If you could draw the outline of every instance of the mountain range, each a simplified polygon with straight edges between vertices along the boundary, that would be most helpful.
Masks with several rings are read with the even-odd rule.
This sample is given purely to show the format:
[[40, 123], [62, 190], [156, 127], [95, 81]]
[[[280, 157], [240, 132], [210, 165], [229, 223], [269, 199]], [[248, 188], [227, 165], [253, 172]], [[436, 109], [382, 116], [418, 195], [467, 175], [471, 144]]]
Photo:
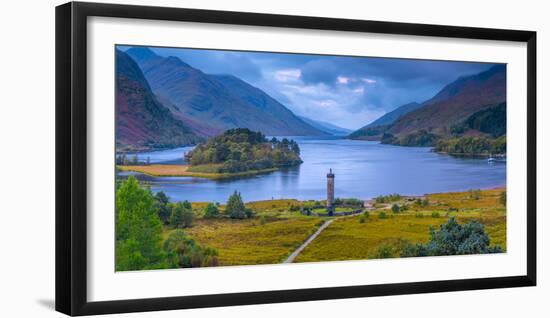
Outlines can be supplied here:
[[430, 99], [420, 104], [413, 103], [402, 106], [349, 135], [353, 139], [379, 139], [384, 135], [403, 140], [410, 136], [421, 133], [436, 136], [448, 136], [451, 132], [451, 128], [462, 123], [475, 113], [506, 102], [506, 66], [500, 64], [494, 66], [483, 72], [473, 75], [461, 77], [446, 86]]
[[232, 75], [211, 75], [194, 68], [177, 57], [162, 57], [145, 47], [134, 47], [125, 51], [140, 67], [153, 92], [174, 115], [189, 127], [195, 134], [205, 136], [212, 136], [232, 128], [247, 128], [269, 135], [283, 136], [326, 135], [325, 131], [316, 128], [302, 120], [282, 104], [261, 90]]
[[312, 126], [331, 135], [338, 136], [345, 136], [351, 133], [353, 131], [352, 130], [335, 125], [324, 121], [314, 120], [310, 118], [302, 116], [299, 116], [300, 119]]
[[191, 129], [178, 119], [156, 98], [138, 65], [124, 52], [116, 50], [115, 56], [116, 64], [116, 141], [117, 151], [172, 147], [197, 143], [203, 139], [193, 133]]

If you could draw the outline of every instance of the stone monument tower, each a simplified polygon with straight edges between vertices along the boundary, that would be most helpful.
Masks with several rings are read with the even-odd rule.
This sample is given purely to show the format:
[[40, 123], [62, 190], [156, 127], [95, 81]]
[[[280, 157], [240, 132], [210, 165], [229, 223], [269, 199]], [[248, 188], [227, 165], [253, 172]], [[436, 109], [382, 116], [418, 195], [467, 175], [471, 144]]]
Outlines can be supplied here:
[[329, 172], [327, 175], [327, 211], [329, 216], [333, 216], [334, 212], [334, 180], [335, 176], [333, 173], [331, 168]]

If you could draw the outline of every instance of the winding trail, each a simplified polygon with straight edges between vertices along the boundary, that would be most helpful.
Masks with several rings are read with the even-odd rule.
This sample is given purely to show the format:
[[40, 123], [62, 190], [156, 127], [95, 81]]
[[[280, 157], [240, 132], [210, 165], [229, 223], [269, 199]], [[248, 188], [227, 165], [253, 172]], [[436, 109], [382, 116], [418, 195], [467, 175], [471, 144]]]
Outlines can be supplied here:
[[315, 233], [310, 236], [305, 242], [292, 253], [283, 263], [292, 263], [295, 259], [312, 241], [325, 229], [336, 219], [331, 219], [324, 222]]

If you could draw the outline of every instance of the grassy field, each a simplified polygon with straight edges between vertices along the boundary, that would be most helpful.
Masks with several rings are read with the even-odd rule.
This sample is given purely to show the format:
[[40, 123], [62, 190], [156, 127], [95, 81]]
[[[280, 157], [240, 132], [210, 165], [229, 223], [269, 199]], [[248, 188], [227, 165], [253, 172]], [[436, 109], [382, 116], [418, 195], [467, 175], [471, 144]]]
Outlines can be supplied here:
[[220, 173], [210, 172], [214, 169], [210, 166], [201, 166], [191, 167], [187, 165], [169, 165], [154, 164], [150, 165], [145, 165], [141, 166], [137, 165], [119, 165], [116, 167], [122, 171], [131, 171], [143, 173], [152, 176], [161, 177], [159, 176], [168, 177], [175, 177], [179, 176], [203, 178], [214, 179], [222, 179], [236, 177], [241, 177], [245, 176], [271, 172], [277, 170], [276, 168], [261, 170], [252, 170], [244, 172], [234, 173]]
[[[410, 243], [426, 243], [429, 239], [429, 226], [437, 228], [451, 217], [455, 217], [459, 223], [465, 223], [471, 220], [476, 220], [483, 223], [493, 245], [499, 245], [506, 250], [506, 210], [499, 200], [500, 195], [505, 189], [479, 191], [435, 194], [427, 195], [421, 198], [404, 197], [389, 204], [383, 204], [371, 211], [366, 219], [361, 215], [345, 217], [334, 217], [334, 221], [296, 258], [294, 262], [303, 262], [345, 260], [356, 260], [380, 257], [376, 252], [381, 248], [389, 249], [393, 257], [398, 257], [403, 247]], [[249, 219], [236, 220], [225, 217], [210, 219], [203, 218], [203, 211], [208, 202], [192, 202], [196, 217], [193, 226], [183, 230], [192, 238], [202, 245], [217, 249], [219, 256], [219, 265], [244, 265], [280, 263], [296, 249], [326, 221], [327, 217], [304, 216], [300, 212], [300, 207], [309, 203], [291, 199], [280, 199], [250, 202], [245, 205], [254, 211], [254, 217]], [[391, 209], [392, 204], [400, 205], [402, 211], [394, 214]], [[164, 233], [166, 238], [173, 229], [166, 226]], [[225, 206], [219, 205], [220, 213], [224, 214]]]
[[[362, 223], [359, 216], [338, 218], [324, 231], [297, 257], [296, 262], [328, 261], [335, 260], [352, 260], [372, 258], [377, 258], [377, 250], [382, 247], [390, 249], [394, 257], [398, 257], [401, 250], [407, 243], [426, 243], [429, 239], [429, 230], [430, 226], [437, 228], [442, 224], [447, 222], [449, 217], [455, 216], [460, 223], [476, 220], [484, 224], [491, 241], [491, 245], [500, 245], [505, 251], [506, 247], [506, 213], [505, 208], [499, 201], [500, 194], [505, 189], [495, 189], [476, 192], [466, 192], [435, 194], [427, 195], [428, 203], [421, 204], [405, 199], [395, 203], [401, 206], [407, 206], [407, 210], [399, 213], [393, 213], [388, 209], [371, 211], [369, 218]], [[386, 214], [385, 218], [379, 216], [382, 212]]]
[[[283, 218], [273, 217], [265, 217], [242, 220], [234, 220], [226, 218], [216, 219], [198, 219], [193, 227], [185, 230], [187, 234], [202, 245], [216, 248], [219, 253], [219, 266], [230, 265], [272, 264], [281, 262], [316, 230], [323, 220], [304, 217]], [[171, 230], [167, 230], [165, 234], [167, 236]]]

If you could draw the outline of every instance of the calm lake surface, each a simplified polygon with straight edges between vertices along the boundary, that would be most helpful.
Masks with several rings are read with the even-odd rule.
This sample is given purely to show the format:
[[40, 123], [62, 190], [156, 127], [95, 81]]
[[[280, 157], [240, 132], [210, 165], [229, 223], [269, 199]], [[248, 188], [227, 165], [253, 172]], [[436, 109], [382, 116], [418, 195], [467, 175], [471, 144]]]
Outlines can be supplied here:
[[[292, 137], [299, 143], [304, 163], [299, 166], [266, 174], [243, 178], [220, 181], [186, 177], [152, 177], [135, 173], [119, 172], [119, 177], [125, 177], [133, 173], [138, 179], [149, 181], [154, 192], [163, 191], [174, 201], [187, 200], [192, 201], [210, 201], [225, 202], [231, 193], [236, 190], [241, 192], [244, 201], [250, 201], [285, 198], [293, 198], [301, 200], [326, 198], [326, 175], [331, 167], [335, 175], [335, 197], [368, 199], [380, 195], [395, 193], [406, 195], [421, 195], [427, 193], [458, 191], [498, 187], [506, 185], [506, 162], [489, 163], [486, 159], [458, 158], [430, 152], [430, 148], [419, 148], [382, 145], [377, 142], [361, 141], [333, 138]], [[165, 163], [183, 162], [183, 153], [191, 150], [192, 146], [168, 150], [138, 154], [140, 161], [150, 157], [151, 163]]]

